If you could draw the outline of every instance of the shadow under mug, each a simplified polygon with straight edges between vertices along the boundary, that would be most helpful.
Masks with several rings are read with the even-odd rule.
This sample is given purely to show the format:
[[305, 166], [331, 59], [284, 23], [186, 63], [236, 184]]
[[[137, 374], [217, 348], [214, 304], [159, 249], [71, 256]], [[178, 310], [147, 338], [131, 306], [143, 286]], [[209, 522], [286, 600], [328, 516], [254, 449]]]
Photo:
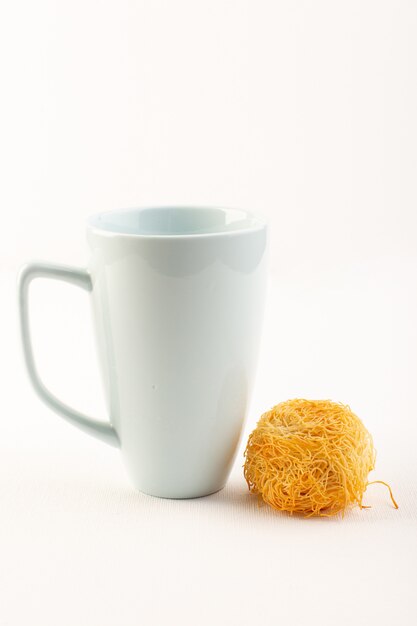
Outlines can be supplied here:
[[[263, 315], [266, 274], [267, 227], [263, 220], [244, 210], [216, 208], [162, 207], [111, 211], [92, 216], [87, 223], [87, 235], [92, 254], [88, 270], [43, 263], [28, 263], [19, 274], [19, 293], [21, 331], [26, 365], [34, 389], [48, 406], [79, 428], [105, 442], [119, 448], [134, 486], [146, 494], [170, 498], [189, 498], [207, 495], [223, 488], [231, 469], [241, 436], [255, 371]], [[37, 276], [62, 280], [87, 290], [91, 298], [99, 359], [109, 416], [109, 422], [96, 421], [64, 404], [45, 387], [36, 369], [29, 330], [28, 287]]]

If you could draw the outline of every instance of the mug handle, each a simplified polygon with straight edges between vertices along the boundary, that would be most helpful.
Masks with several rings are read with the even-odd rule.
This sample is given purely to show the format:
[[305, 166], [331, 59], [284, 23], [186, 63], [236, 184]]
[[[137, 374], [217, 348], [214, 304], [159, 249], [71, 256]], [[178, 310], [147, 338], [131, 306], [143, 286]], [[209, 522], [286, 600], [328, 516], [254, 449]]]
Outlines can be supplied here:
[[73, 409], [56, 398], [44, 385], [36, 369], [30, 332], [29, 319], [28, 294], [29, 286], [33, 279], [41, 277], [64, 281], [92, 292], [92, 283], [90, 275], [85, 269], [42, 263], [31, 263], [24, 266], [20, 272], [18, 280], [18, 286], [20, 321], [21, 334], [23, 346], [23, 351], [28, 374], [34, 389], [38, 395], [50, 408], [72, 424], [89, 434], [114, 447], [120, 447], [119, 439], [115, 429], [108, 423], [101, 422], [91, 418]]

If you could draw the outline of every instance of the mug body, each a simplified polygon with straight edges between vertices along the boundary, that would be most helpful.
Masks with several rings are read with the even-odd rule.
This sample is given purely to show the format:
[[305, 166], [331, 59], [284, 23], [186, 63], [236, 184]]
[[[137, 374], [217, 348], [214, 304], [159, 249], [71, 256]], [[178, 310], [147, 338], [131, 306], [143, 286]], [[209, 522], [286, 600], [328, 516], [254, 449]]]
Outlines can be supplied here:
[[98, 349], [110, 419], [119, 437], [122, 455], [133, 484], [141, 491], [151, 495], [172, 498], [188, 498], [206, 495], [221, 489], [227, 480], [239, 444], [254, 377], [263, 313], [266, 272], [266, 224], [244, 210], [168, 207], [108, 212], [91, 217], [87, 229], [92, 255], [89, 270], [92, 281], [92, 298]]

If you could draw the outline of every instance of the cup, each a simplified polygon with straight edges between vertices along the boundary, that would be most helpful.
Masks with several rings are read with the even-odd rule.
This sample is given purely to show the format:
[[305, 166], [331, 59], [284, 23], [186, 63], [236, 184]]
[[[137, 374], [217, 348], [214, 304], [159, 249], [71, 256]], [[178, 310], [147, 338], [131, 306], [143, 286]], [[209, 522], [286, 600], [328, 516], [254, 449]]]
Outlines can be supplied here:
[[[254, 378], [263, 315], [266, 274], [267, 227], [263, 220], [244, 210], [216, 208], [162, 207], [110, 211], [91, 216], [87, 223], [87, 236], [92, 255], [88, 269], [41, 263], [27, 264], [19, 274], [19, 293], [21, 332], [27, 370], [35, 391], [48, 406], [80, 429], [119, 449], [134, 486], [143, 493], [166, 498], [192, 498], [215, 493], [225, 485], [238, 448]], [[63, 280], [88, 291], [92, 305], [95, 333], [109, 419], [105, 422], [93, 419], [64, 404], [45, 387], [36, 369], [29, 329], [28, 290], [31, 281], [38, 277]]]

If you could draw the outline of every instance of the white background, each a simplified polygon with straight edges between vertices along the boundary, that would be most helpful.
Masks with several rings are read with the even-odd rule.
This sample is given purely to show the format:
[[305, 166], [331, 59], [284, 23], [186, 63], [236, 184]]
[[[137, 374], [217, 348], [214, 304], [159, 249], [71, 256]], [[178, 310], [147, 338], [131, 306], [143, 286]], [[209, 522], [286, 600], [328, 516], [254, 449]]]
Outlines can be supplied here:
[[[0, 10], [1, 115], [0, 120], [0, 232], [1, 292], [0, 360], [3, 414], [0, 441], [0, 625], [116, 626], [176, 624], [324, 624], [416, 624], [417, 567], [417, 113], [417, 4], [411, 0], [219, 1], [23, 1], [3, 4]], [[135, 493], [128, 484], [117, 453], [76, 432], [37, 401], [25, 377], [18, 345], [15, 298], [15, 273], [21, 262], [33, 258], [83, 265], [87, 260], [83, 221], [90, 212], [120, 207], [181, 203], [241, 207], [259, 211], [270, 220], [271, 266], [267, 313], [256, 388], [242, 446], [262, 411], [289, 397], [330, 398], [351, 404], [373, 434], [379, 457], [373, 476], [390, 482], [401, 507], [395, 512], [382, 485], [368, 488], [369, 511], [352, 510], [344, 519], [302, 521], [257, 506], [242, 477], [240, 453], [227, 489], [209, 498], [179, 502], [160, 500]], [[104, 417], [86, 296], [71, 287], [40, 281], [32, 290], [33, 327], [39, 366], [47, 383], [60, 397], [80, 409]]]

